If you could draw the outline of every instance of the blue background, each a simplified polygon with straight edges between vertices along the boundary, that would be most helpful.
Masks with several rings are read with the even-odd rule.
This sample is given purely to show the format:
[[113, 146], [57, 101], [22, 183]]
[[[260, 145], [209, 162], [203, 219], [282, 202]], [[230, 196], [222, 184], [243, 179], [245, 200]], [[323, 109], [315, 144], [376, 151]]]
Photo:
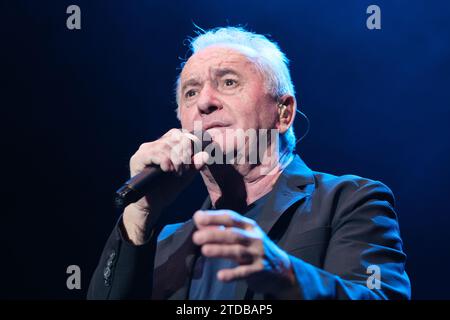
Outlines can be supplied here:
[[[450, 96], [450, 3], [446, 1], [326, 1], [322, 0], [308, 1], [90, 1], [73, 0], [69, 1], [5, 1], [1, 2], [1, 64], [3, 83], [1, 87], [3, 157], [2, 188], [0, 298], [52, 298], [71, 299], [84, 298], [90, 278], [105, 242], [117, 218], [112, 202], [114, 191], [128, 176], [128, 160], [141, 143], [155, 139], [171, 128], [178, 126], [174, 111], [173, 85], [179, 65], [187, 50], [184, 39], [194, 35], [194, 23], [204, 28], [240, 24], [255, 32], [272, 36], [291, 60], [291, 72], [297, 91], [300, 108], [311, 119], [311, 132], [298, 146], [298, 152], [312, 169], [337, 174], [351, 173], [383, 181], [394, 191], [405, 250], [408, 255], [407, 267], [415, 299], [450, 298], [449, 202], [450, 178], [448, 167], [450, 160], [449, 136]], [[173, 207], [174, 221], [189, 217], [207, 194], [198, 179]], [[81, 7], [82, 30], [72, 32], [66, 28], [66, 7], [74, 3]], [[72, 264], [79, 265], [82, 271], [82, 290], [68, 290], [66, 286], [66, 267]], [[381, 7], [382, 30], [366, 29], [366, 9], [372, 3]], [[303, 132], [305, 123], [299, 118], [295, 125], [298, 136]]]

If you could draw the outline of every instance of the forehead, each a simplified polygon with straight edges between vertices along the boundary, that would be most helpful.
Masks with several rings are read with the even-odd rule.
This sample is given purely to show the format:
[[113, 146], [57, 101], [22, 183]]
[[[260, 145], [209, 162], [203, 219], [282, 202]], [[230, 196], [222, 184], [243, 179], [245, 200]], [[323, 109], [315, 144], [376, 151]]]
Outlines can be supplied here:
[[245, 54], [236, 49], [222, 46], [212, 46], [201, 50], [190, 57], [184, 66], [181, 75], [181, 81], [191, 77], [201, 77], [202, 74], [211, 72], [215, 69], [226, 68], [230, 68], [235, 69], [240, 72], [251, 71], [255, 71], [255, 63]]

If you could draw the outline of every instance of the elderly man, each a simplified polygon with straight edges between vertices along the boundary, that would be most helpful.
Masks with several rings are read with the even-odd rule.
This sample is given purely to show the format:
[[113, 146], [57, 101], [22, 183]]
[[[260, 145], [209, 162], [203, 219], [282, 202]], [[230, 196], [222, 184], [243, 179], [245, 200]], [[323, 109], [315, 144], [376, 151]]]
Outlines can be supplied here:
[[[292, 125], [296, 111], [296, 101], [286, 58], [277, 45], [265, 37], [240, 28], [226, 27], [203, 32], [191, 41], [192, 54], [185, 64], [177, 82], [178, 116], [183, 130], [172, 129], [156, 141], [143, 144], [130, 160], [131, 177], [150, 165], [158, 165], [164, 171], [172, 174], [140, 200], [127, 206], [108, 240], [90, 285], [88, 298], [93, 299], [268, 299], [410, 299], [410, 283], [404, 268], [406, 256], [403, 252], [392, 192], [382, 183], [351, 175], [335, 176], [310, 170], [293, 150], [296, 143]], [[275, 130], [280, 143], [269, 143], [258, 162], [251, 162], [247, 156], [240, 162], [218, 164], [210, 161], [212, 156], [206, 152], [190, 153], [192, 136], [187, 132], [192, 132], [197, 121], [226, 155], [251, 148], [251, 138], [239, 147], [233, 140], [219, 138], [231, 130]], [[193, 218], [182, 224], [162, 226], [158, 225], [158, 218], [168, 213], [166, 208], [189, 183], [196, 172], [200, 172], [209, 195], [201, 209], [193, 214]]]

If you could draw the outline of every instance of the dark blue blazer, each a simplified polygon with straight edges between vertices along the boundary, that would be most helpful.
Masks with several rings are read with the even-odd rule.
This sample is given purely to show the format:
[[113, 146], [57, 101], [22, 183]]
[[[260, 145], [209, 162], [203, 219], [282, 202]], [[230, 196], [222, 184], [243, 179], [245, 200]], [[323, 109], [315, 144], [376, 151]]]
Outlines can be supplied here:
[[[336, 176], [310, 170], [297, 155], [280, 176], [263, 207], [258, 223], [271, 239], [290, 255], [297, 280], [297, 289], [288, 297], [294, 299], [410, 299], [410, 280], [405, 271], [406, 256], [403, 251], [397, 217], [394, 208], [394, 197], [389, 188], [380, 182], [366, 179], [352, 175]], [[200, 253], [198, 246], [193, 244], [192, 237], [195, 227], [192, 220], [176, 225], [168, 225], [158, 234], [154, 234], [145, 245], [134, 246], [123, 239], [120, 219], [107, 242], [91, 281], [87, 299], [187, 299], [194, 262]], [[251, 292], [244, 281], [240, 281], [236, 291], [236, 299], [252, 299], [275, 298]], [[375, 282], [376, 277], [370, 277], [373, 271], [372, 266], [379, 269], [379, 287]], [[210, 202], [208, 198], [202, 207], [209, 208]]]

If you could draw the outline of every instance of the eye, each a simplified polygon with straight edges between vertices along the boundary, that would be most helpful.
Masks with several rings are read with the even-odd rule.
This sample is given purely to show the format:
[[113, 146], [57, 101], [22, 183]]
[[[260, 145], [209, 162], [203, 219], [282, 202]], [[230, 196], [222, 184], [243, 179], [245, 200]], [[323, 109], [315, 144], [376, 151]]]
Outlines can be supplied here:
[[196, 95], [196, 91], [192, 89], [190, 90], [185, 93], [185, 97], [188, 98], [192, 97]]
[[227, 87], [231, 87], [236, 85], [237, 83], [237, 81], [233, 79], [225, 79], [224, 84]]

